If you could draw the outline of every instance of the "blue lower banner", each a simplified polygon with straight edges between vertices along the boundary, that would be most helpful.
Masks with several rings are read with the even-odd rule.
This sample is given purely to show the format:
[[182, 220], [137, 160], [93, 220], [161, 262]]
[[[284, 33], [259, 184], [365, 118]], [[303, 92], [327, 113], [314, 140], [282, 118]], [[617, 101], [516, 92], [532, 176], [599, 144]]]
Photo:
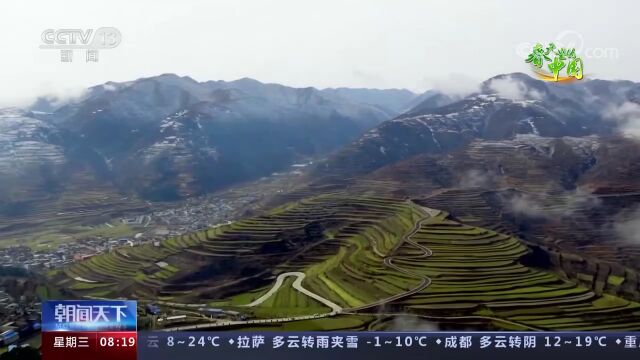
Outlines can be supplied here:
[[109, 360], [113, 359], [124, 360], [137, 360], [137, 312], [136, 301], [120, 300], [51, 300], [42, 303], [42, 338], [41, 350], [43, 360]]
[[329, 358], [333, 360], [348, 359], [391, 359], [395, 356], [402, 356], [402, 360], [421, 359], [503, 359], [534, 360], [569, 359], [579, 356], [581, 360], [600, 359], [604, 356], [619, 359], [640, 359], [640, 332], [629, 333], [559, 332], [302, 332], [298, 333], [258, 332], [139, 332], [138, 359], [171, 360], [179, 358], [194, 360], [218, 358], [225, 359], [257, 359], [264, 360], [303, 359], [308, 360]]
[[136, 331], [137, 327], [137, 316], [136, 301], [126, 300], [52, 300], [43, 302], [42, 307], [42, 332], [59, 331], [91, 331], [95, 332], [106, 331]]

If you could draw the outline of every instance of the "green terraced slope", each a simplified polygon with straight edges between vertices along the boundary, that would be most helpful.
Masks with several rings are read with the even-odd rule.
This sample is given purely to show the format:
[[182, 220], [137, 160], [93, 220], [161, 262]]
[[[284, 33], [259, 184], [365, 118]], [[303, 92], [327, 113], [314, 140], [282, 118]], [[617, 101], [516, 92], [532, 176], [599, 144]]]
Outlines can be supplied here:
[[[435, 316], [481, 316], [496, 322], [497, 326], [510, 327], [515, 324], [521, 324], [522, 328], [556, 330], [597, 330], [610, 329], [625, 330], [640, 329], [640, 305], [623, 299], [608, 295], [598, 295], [589, 289], [561, 279], [554, 273], [528, 267], [520, 263], [520, 257], [529, 250], [516, 239], [493, 231], [469, 226], [453, 221], [442, 219], [425, 225], [413, 236], [413, 240], [433, 251], [433, 256], [421, 262], [407, 262], [400, 265], [433, 279], [431, 286], [422, 292], [395, 305], [407, 308], [413, 312]], [[400, 254], [410, 255], [413, 250], [409, 247], [404, 246], [399, 249]], [[494, 320], [502, 319], [511, 323]]]
[[[496, 329], [571, 330], [640, 330], [640, 304], [610, 295], [603, 295], [565, 279], [550, 271], [527, 266], [523, 259], [532, 252], [516, 238], [488, 229], [468, 225], [455, 221], [444, 212], [421, 207], [411, 202], [388, 198], [333, 194], [314, 197], [284, 205], [264, 215], [245, 219], [229, 225], [164, 241], [160, 246], [145, 246], [122, 249], [81, 262], [52, 275], [51, 283], [73, 297], [132, 297], [152, 301], [162, 300], [185, 304], [204, 303], [245, 313], [252, 319], [273, 319], [292, 317], [291, 321], [279, 321], [271, 327], [288, 328], [284, 323], [291, 322], [310, 330], [350, 328], [385, 328], [385, 322], [397, 314], [410, 314], [442, 322]], [[275, 292], [270, 293], [278, 274], [300, 272], [306, 274], [301, 284], [317, 298], [311, 298], [293, 287], [294, 278], [287, 278]], [[343, 309], [337, 314], [317, 300], [325, 299]], [[271, 295], [257, 306], [246, 306], [265, 295]], [[236, 324], [234, 328], [256, 328], [248, 324]], [[297, 316], [318, 316], [323, 318], [311, 320]]]

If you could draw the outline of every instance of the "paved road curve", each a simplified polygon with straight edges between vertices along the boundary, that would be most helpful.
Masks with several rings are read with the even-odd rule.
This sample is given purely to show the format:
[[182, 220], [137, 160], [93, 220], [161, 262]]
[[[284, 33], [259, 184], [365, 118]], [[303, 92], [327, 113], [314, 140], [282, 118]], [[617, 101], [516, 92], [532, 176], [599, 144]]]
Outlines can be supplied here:
[[336, 315], [342, 312], [342, 307], [321, 296], [310, 291], [302, 286], [302, 282], [306, 275], [301, 272], [289, 272], [278, 275], [275, 285], [269, 291], [259, 298], [251, 303], [244, 306], [249, 307], [258, 306], [275, 294], [279, 290], [283, 283], [285, 278], [292, 276], [297, 277], [292, 285], [294, 289], [318, 301], [332, 309], [331, 312], [320, 314], [307, 315], [279, 318], [252, 320], [226, 321], [222, 322], [191, 325], [162, 329], [162, 331], [183, 331], [198, 330], [241, 325], [248, 325], [271, 324], [305, 320], [317, 319]]
[[[402, 239], [394, 249], [393, 253], [405, 242], [423, 251], [421, 255], [400, 257], [394, 256], [387, 257], [383, 260], [385, 265], [405, 274], [421, 279], [421, 283], [415, 288], [403, 293], [369, 304], [354, 308], [345, 309], [327, 299], [320, 296], [306, 289], [302, 285], [302, 281], [306, 275], [301, 272], [289, 272], [281, 274], [277, 277], [276, 282], [270, 290], [258, 299], [245, 306], [250, 307], [259, 305], [275, 294], [282, 285], [286, 277], [293, 276], [297, 277], [293, 284], [295, 289], [317, 300], [333, 310], [329, 313], [270, 319], [235, 321], [229, 321], [191, 325], [162, 329], [162, 331], [185, 331], [223, 327], [238, 325], [248, 325], [281, 323], [293, 321], [316, 319], [333, 316], [343, 313], [348, 313], [379, 306], [386, 303], [420, 292], [431, 284], [431, 278], [417, 274], [397, 266], [393, 262], [393, 258], [402, 259], [420, 259], [429, 257], [433, 254], [431, 250], [411, 240], [411, 237], [419, 231], [424, 221], [429, 219], [434, 215], [425, 207], [425, 211], [428, 215], [422, 218], [415, 223], [413, 228], [409, 233], [404, 235]], [[378, 252], [374, 245], [374, 251]]]
[[251, 303], [244, 306], [251, 307], [258, 306], [268, 299], [278, 291], [282, 285], [285, 278], [292, 276], [297, 277], [292, 286], [294, 289], [318, 301], [332, 309], [333, 312], [342, 312], [342, 307], [321, 296], [310, 291], [302, 286], [302, 281], [306, 275], [301, 272], [288, 272], [278, 275], [278, 276], [274, 285], [269, 291], [262, 296]]
[[[376, 302], [353, 308], [345, 309], [345, 313], [351, 312], [355, 312], [374, 307], [377, 307], [382, 305], [405, 297], [410, 296], [422, 291], [430, 285], [432, 281], [429, 277], [412, 272], [398, 266], [393, 263], [393, 259], [401, 259], [408, 260], [423, 259], [432, 256], [432, 251], [428, 248], [413, 241], [411, 237], [419, 231], [424, 221], [428, 220], [433, 216], [427, 215], [416, 222], [413, 229], [409, 233], [404, 235], [401, 242], [394, 248], [393, 253], [394, 253], [405, 243], [409, 244], [423, 251], [423, 253], [415, 256], [402, 256], [404, 257], [392, 256], [386, 257], [383, 261], [386, 266], [415, 278], [420, 278], [421, 280], [420, 284], [414, 288], [406, 292], [392, 296], [388, 298], [380, 300]], [[426, 209], [425, 211], [430, 214]]]

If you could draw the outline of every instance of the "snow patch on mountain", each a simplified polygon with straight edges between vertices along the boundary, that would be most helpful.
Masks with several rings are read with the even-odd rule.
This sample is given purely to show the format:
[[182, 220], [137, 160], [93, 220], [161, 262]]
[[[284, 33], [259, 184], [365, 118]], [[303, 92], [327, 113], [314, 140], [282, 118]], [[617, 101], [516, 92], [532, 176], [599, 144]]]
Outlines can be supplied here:
[[47, 124], [40, 120], [24, 116], [27, 113], [16, 109], [2, 109], [0, 112], [0, 173], [8, 173], [25, 171], [32, 167], [45, 164], [50, 165], [61, 165], [65, 163], [64, 149], [60, 146], [50, 143], [48, 136], [55, 131]]
[[521, 121], [527, 123], [530, 127], [534, 135], [540, 135], [540, 133], [534, 122], [531, 118], [527, 118]]

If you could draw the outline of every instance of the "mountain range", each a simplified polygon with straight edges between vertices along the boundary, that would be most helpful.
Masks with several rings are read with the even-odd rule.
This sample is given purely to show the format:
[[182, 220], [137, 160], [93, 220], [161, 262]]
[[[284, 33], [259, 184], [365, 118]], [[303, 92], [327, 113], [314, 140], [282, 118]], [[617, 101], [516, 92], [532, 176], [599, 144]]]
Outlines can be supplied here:
[[[1, 143], [11, 157], [2, 171], [12, 174], [13, 195], [35, 196], [29, 187], [66, 200], [55, 206], [43, 201], [39, 215], [9, 218], [0, 212], [6, 232], [32, 228], [37, 220], [46, 228], [63, 220], [95, 213], [93, 225], [144, 212], [139, 208], [167, 206], [138, 200], [172, 200], [225, 187], [245, 198], [253, 187], [261, 193], [243, 213], [231, 215], [232, 222], [198, 226], [191, 234], [180, 227], [175, 235], [158, 242], [118, 248], [48, 273], [46, 284], [69, 297], [168, 299], [179, 304], [210, 303], [264, 320], [307, 321], [296, 312], [332, 317], [332, 329], [373, 330], [384, 325], [386, 314], [408, 313], [442, 321], [445, 328], [531, 330], [637, 330], [640, 304], [640, 143], [637, 139], [640, 114], [640, 85], [629, 81], [582, 80], [571, 83], [546, 83], [518, 73], [487, 78], [472, 94], [448, 94], [433, 89], [419, 96], [403, 90], [329, 89], [297, 89], [245, 79], [232, 82], [204, 82], [168, 75], [125, 83], [109, 83], [90, 89], [83, 99], [54, 109], [43, 99], [33, 109], [3, 111]], [[272, 187], [250, 182], [244, 187], [232, 185], [294, 166], [298, 175], [263, 178], [284, 181]], [[285, 276], [304, 276], [306, 292], [284, 283]], [[301, 295], [330, 302], [323, 311]], [[194, 326], [226, 326], [197, 319]], [[303, 327], [314, 330], [321, 319], [315, 318]], [[135, 204], [121, 194], [135, 194]], [[202, 208], [184, 214], [193, 218]]]
[[169, 74], [120, 83], [110, 82], [89, 88], [80, 99], [56, 106], [57, 99], [40, 98], [30, 109], [4, 109], [0, 114], [0, 182], [3, 200], [10, 202], [23, 195], [35, 197], [42, 193], [55, 194], [62, 191], [69, 179], [81, 172], [89, 173], [126, 194], [134, 194], [150, 200], [173, 200], [219, 189], [239, 182], [251, 180], [285, 169], [292, 164], [330, 152], [354, 140], [365, 131], [398, 114], [416, 95], [406, 90], [334, 89], [294, 88], [276, 84], [266, 84], [247, 78], [229, 82], [221, 81], [198, 82], [190, 78]]
[[314, 177], [333, 176], [347, 177], [368, 173], [419, 154], [446, 155], [478, 140], [503, 141], [526, 135], [548, 138], [610, 136], [619, 131], [624, 121], [614, 117], [616, 108], [639, 103], [640, 84], [628, 81], [587, 80], [568, 84], [549, 84], [519, 73], [496, 76], [481, 83], [476, 92], [463, 96], [432, 90], [420, 95], [404, 90], [294, 88], [276, 84], [266, 84], [250, 79], [198, 82], [190, 78], [168, 74], [121, 83], [111, 82], [89, 88], [80, 99], [56, 107], [56, 102], [43, 98], [27, 109], [5, 109], [0, 112], [0, 197], [4, 204], [63, 193], [73, 179], [84, 178], [110, 186], [120, 192], [151, 200], [174, 200], [212, 191], [272, 174], [298, 162], [329, 155], [313, 171]]
[[619, 128], [619, 122], [626, 119], [610, 118], [618, 107], [639, 102], [640, 84], [627, 81], [612, 81], [596, 80], [564, 84], [549, 84], [519, 73], [496, 76], [483, 82], [478, 91], [458, 100], [436, 92], [413, 108], [371, 130], [327, 161], [321, 169], [322, 172], [334, 172], [365, 173], [420, 153], [444, 154], [467, 144], [475, 139], [498, 140], [510, 139], [522, 134], [550, 137], [601, 135], [613, 135]]

